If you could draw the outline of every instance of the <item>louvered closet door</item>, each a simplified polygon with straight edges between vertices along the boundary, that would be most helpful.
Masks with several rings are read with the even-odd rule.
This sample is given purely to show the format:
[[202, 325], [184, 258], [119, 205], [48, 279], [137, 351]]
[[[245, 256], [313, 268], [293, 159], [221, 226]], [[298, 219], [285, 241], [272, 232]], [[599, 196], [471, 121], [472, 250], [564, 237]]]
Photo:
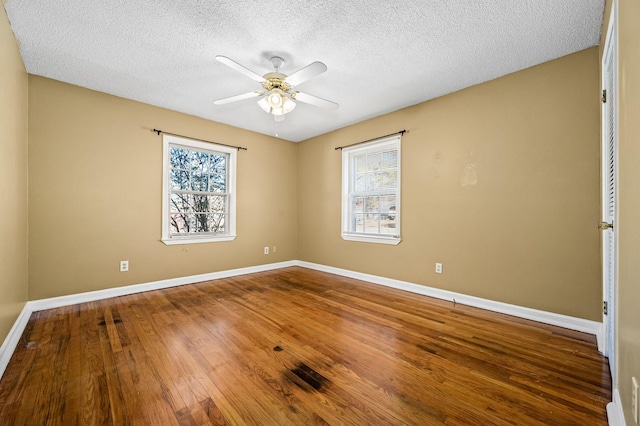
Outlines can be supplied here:
[[611, 36], [606, 45], [603, 68], [605, 72], [604, 79], [606, 94], [606, 101], [603, 105], [604, 109], [603, 120], [603, 190], [602, 198], [603, 214], [603, 222], [615, 225], [603, 231], [603, 266], [604, 296], [606, 304], [606, 313], [603, 318], [605, 337], [605, 354], [608, 358], [612, 376], [615, 377], [616, 361], [615, 356], [616, 322], [616, 235], [617, 228], [616, 215], [617, 136], [616, 105], [617, 101], [616, 90], [616, 78], [617, 72], [615, 50], [615, 38]]

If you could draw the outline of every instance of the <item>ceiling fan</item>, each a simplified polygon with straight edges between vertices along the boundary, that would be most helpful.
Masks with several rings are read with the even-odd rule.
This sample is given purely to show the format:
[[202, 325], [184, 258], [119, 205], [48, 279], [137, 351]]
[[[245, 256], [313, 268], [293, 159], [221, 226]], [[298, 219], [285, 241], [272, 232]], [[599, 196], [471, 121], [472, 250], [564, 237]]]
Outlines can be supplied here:
[[255, 97], [260, 97], [258, 104], [264, 111], [273, 115], [276, 122], [284, 120], [284, 115], [292, 111], [295, 107], [295, 100], [323, 108], [334, 110], [338, 108], [338, 104], [321, 98], [294, 90], [295, 87], [312, 78], [325, 72], [328, 68], [324, 63], [316, 61], [288, 76], [279, 72], [285, 60], [277, 56], [271, 57], [271, 62], [276, 70], [261, 76], [229, 58], [219, 55], [215, 58], [222, 63], [252, 79], [262, 85], [263, 90], [258, 90], [243, 94], [216, 100], [213, 104], [222, 105]]

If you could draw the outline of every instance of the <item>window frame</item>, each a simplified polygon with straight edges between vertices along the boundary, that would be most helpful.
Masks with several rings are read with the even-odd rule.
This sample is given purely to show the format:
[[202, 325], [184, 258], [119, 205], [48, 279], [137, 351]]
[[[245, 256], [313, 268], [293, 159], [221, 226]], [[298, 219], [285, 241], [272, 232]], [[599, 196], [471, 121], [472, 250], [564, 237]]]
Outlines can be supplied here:
[[[401, 162], [401, 135], [383, 138], [370, 142], [351, 147], [342, 148], [342, 180], [341, 235], [343, 240], [393, 245], [398, 245], [401, 241]], [[351, 204], [352, 190], [355, 180], [355, 167], [354, 158], [358, 155], [365, 153], [382, 152], [390, 148], [397, 149], [397, 186], [394, 194], [396, 198], [395, 211], [395, 228], [396, 232], [393, 234], [377, 234], [362, 232], [357, 232], [351, 229], [351, 221], [352, 217]]]
[[[236, 239], [236, 182], [237, 160], [237, 149], [230, 147], [164, 134], [163, 139], [163, 170], [162, 193], [162, 236], [161, 240], [165, 245], [204, 243], [230, 241]], [[192, 234], [183, 236], [171, 234], [171, 227], [169, 222], [171, 189], [169, 179], [171, 167], [170, 162], [170, 150], [171, 146], [178, 146], [193, 151], [204, 151], [228, 155], [227, 174], [227, 215], [225, 219], [226, 233], [204, 233], [200, 236]]]

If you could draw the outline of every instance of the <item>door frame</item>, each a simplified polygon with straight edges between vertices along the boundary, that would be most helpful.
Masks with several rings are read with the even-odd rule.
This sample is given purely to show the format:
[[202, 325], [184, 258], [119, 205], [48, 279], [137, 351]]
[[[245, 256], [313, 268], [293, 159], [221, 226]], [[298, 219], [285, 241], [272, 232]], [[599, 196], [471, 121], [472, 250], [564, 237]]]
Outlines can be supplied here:
[[[614, 169], [614, 196], [613, 229], [603, 231], [601, 241], [602, 265], [603, 301], [607, 303], [608, 313], [603, 315], [603, 354], [609, 358], [612, 383], [612, 389], [617, 389], [617, 301], [618, 261], [617, 257], [618, 227], [618, 213], [617, 202], [618, 162], [618, 65], [617, 2], [613, 1], [601, 62], [601, 89], [611, 91], [607, 93], [609, 105], [601, 103], [601, 135], [602, 139], [601, 158], [601, 220], [607, 220], [606, 192], [608, 185], [608, 177], [606, 171], [608, 152], [608, 108], [614, 108], [614, 151], [613, 155]], [[613, 232], [613, 283], [608, 282], [608, 259], [605, 244], [605, 232]], [[607, 68], [610, 54], [612, 63], [612, 88], [608, 87], [607, 79], [608, 75]], [[610, 328], [613, 342], [609, 340]]]

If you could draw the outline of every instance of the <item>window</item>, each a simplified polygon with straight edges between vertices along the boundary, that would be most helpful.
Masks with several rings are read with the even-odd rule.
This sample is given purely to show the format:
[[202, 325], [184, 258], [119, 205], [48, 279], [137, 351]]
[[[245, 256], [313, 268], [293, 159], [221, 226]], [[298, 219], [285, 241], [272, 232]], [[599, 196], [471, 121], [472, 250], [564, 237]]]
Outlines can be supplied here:
[[181, 138], [169, 135], [163, 135], [163, 190], [162, 241], [166, 244], [178, 244], [197, 243], [234, 240], [235, 236], [235, 176], [237, 149]]
[[342, 237], [346, 240], [369, 242], [397, 245], [401, 241], [400, 236], [400, 136], [394, 136], [342, 150], [343, 177], [342, 188]]

